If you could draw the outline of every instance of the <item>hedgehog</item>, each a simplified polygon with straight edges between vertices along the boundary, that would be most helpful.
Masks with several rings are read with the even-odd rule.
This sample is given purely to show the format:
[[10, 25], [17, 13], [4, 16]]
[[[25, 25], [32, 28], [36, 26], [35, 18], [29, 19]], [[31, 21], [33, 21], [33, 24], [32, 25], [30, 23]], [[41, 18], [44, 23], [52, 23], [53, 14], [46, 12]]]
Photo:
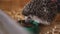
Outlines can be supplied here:
[[56, 1], [48, 0], [31, 0], [30, 2], [25, 5], [27, 6], [24, 6], [24, 8], [22, 12], [23, 15], [28, 17], [29, 15], [33, 17], [32, 20], [34, 17], [35, 16], [36, 16], [35, 21], [37, 17], [38, 18], [37, 21], [38, 19], [42, 22], [39, 22], [45, 24], [44, 22], [48, 22], [46, 23], [49, 24], [53, 21], [55, 17], [58, 12], [57, 9], [58, 11], [57, 6], [57, 2]]

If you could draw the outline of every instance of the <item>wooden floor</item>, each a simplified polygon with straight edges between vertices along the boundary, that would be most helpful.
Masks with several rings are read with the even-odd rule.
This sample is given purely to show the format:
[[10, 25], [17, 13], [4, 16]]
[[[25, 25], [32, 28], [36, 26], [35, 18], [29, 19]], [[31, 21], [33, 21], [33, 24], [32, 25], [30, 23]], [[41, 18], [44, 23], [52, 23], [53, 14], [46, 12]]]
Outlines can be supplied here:
[[4, 10], [8, 15], [13, 16], [11, 17], [17, 20], [22, 19], [20, 18], [24, 19], [20, 16], [23, 16], [21, 14], [22, 8], [23, 10], [24, 4], [25, 6], [28, 1], [29, 3], [29, 0], [0, 0], [0, 9]]
[[[21, 12], [23, 9], [24, 6], [26, 5], [27, 2], [29, 2], [29, 0], [0, 0], [0, 9], [4, 10], [7, 14], [10, 15], [13, 19], [18, 20], [22, 18], [23, 20], [24, 16], [21, 14]], [[48, 26], [47, 25], [40, 25], [41, 32], [40, 32], [41, 34], [60, 34], [60, 28], [59, 27], [60, 27], [60, 14], [57, 14], [57, 16], [55, 17], [55, 20], [51, 23], [51, 25]], [[59, 30], [58, 32], [57, 30]], [[56, 32], [54, 33], [54, 31]], [[49, 32], [51, 32], [49, 33]], [[55, 30], [56, 30], [56, 31]]]

